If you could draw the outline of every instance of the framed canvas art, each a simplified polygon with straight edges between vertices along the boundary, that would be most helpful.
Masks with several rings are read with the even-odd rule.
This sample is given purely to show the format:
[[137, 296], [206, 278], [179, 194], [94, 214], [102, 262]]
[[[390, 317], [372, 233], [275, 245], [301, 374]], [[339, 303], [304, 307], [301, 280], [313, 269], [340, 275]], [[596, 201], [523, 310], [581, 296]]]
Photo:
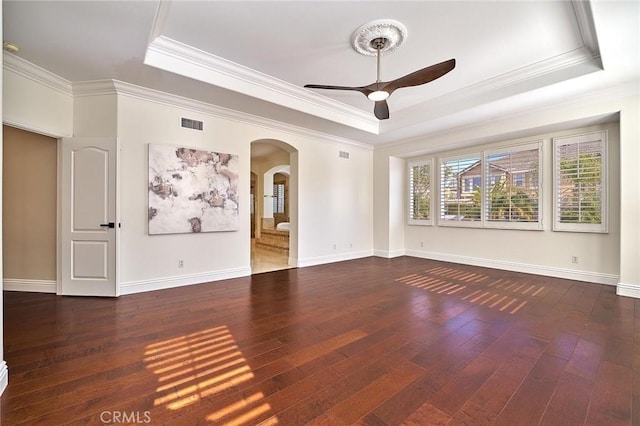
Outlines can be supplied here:
[[149, 144], [148, 159], [149, 170], [148, 191], [149, 196], [148, 217], [148, 231], [150, 235], [159, 234], [190, 233], [229, 231], [237, 231], [239, 225], [238, 202], [238, 159], [237, 155], [166, 145]]

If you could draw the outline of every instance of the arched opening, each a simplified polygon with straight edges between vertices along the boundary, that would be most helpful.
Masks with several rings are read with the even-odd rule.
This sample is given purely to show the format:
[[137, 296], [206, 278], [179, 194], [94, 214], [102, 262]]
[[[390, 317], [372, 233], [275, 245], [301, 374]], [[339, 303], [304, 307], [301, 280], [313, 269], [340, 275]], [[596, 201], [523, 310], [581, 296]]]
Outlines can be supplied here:
[[251, 198], [252, 202], [251, 243], [251, 259], [252, 273], [265, 272], [295, 267], [297, 262], [297, 151], [294, 147], [282, 141], [270, 139], [261, 139], [251, 143]]

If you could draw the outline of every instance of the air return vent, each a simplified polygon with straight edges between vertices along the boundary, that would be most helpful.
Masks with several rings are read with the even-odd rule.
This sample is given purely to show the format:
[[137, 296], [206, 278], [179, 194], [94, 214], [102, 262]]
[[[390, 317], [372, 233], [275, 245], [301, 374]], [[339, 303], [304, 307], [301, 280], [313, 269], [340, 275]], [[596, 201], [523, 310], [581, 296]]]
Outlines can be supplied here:
[[201, 121], [185, 118], [183, 117], [181, 120], [181, 125], [183, 128], [187, 128], [202, 131], [203, 129], [203, 122]]
[[349, 159], [349, 152], [343, 151], [339, 151], [339, 157], [342, 158]]

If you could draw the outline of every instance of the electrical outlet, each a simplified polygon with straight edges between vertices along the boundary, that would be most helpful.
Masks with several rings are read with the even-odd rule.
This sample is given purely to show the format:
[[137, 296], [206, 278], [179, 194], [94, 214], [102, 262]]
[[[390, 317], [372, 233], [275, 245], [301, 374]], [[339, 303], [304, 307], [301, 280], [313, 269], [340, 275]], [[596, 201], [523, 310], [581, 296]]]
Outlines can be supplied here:
[[333, 249], [336, 250], [337, 246], [336, 244], [333, 244]]
[[420, 243], [420, 247], [424, 247], [424, 242], [421, 241]]
[[572, 256], [571, 258], [571, 262], [575, 264], [579, 263], [578, 258], [577, 256]]
[[178, 268], [184, 268], [184, 260], [180, 259], [179, 261], [178, 259]]
[[349, 243], [349, 248], [352, 249], [353, 248], [353, 244], [351, 243]]

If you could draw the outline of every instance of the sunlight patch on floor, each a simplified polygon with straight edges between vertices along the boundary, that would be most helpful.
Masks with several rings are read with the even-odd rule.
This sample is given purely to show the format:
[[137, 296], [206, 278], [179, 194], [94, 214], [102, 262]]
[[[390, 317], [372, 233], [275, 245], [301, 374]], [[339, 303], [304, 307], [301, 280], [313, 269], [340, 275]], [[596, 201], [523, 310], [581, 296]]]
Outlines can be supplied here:
[[[411, 274], [396, 278], [394, 281], [419, 289], [441, 294], [453, 295], [459, 293], [460, 300], [477, 305], [495, 308], [502, 312], [513, 314], [521, 310], [528, 302], [512, 296], [514, 293], [519, 296], [535, 297], [543, 291], [545, 287], [532, 284], [512, 282], [508, 280], [499, 279], [489, 284], [484, 288], [474, 290], [474, 286], [485, 280], [487, 276], [444, 267], [431, 268], [426, 272], [440, 276], [442, 279], [427, 275]], [[461, 281], [465, 283], [446, 281], [450, 280]]]
[[[158, 376], [157, 395], [154, 402], [154, 406], [164, 406], [171, 410], [179, 410], [197, 404], [205, 398], [233, 396], [236, 391], [235, 387], [255, 377], [231, 333], [226, 326], [220, 326], [151, 344], [146, 347], [144, 360], [146, 367]], [[260, 400], [264, 398], [264, 394], [259, 392], [243, 397], [238, 392], [238, 400], [206, 416], [206, 420], [212, 422], [221, 422], [227, 425], [249, 424], [259, 416], [270, 411], [271, 407], [267, 403], [260, 404]], [[278, 419], [274, 416], [270, 420], [276, 424]]]

